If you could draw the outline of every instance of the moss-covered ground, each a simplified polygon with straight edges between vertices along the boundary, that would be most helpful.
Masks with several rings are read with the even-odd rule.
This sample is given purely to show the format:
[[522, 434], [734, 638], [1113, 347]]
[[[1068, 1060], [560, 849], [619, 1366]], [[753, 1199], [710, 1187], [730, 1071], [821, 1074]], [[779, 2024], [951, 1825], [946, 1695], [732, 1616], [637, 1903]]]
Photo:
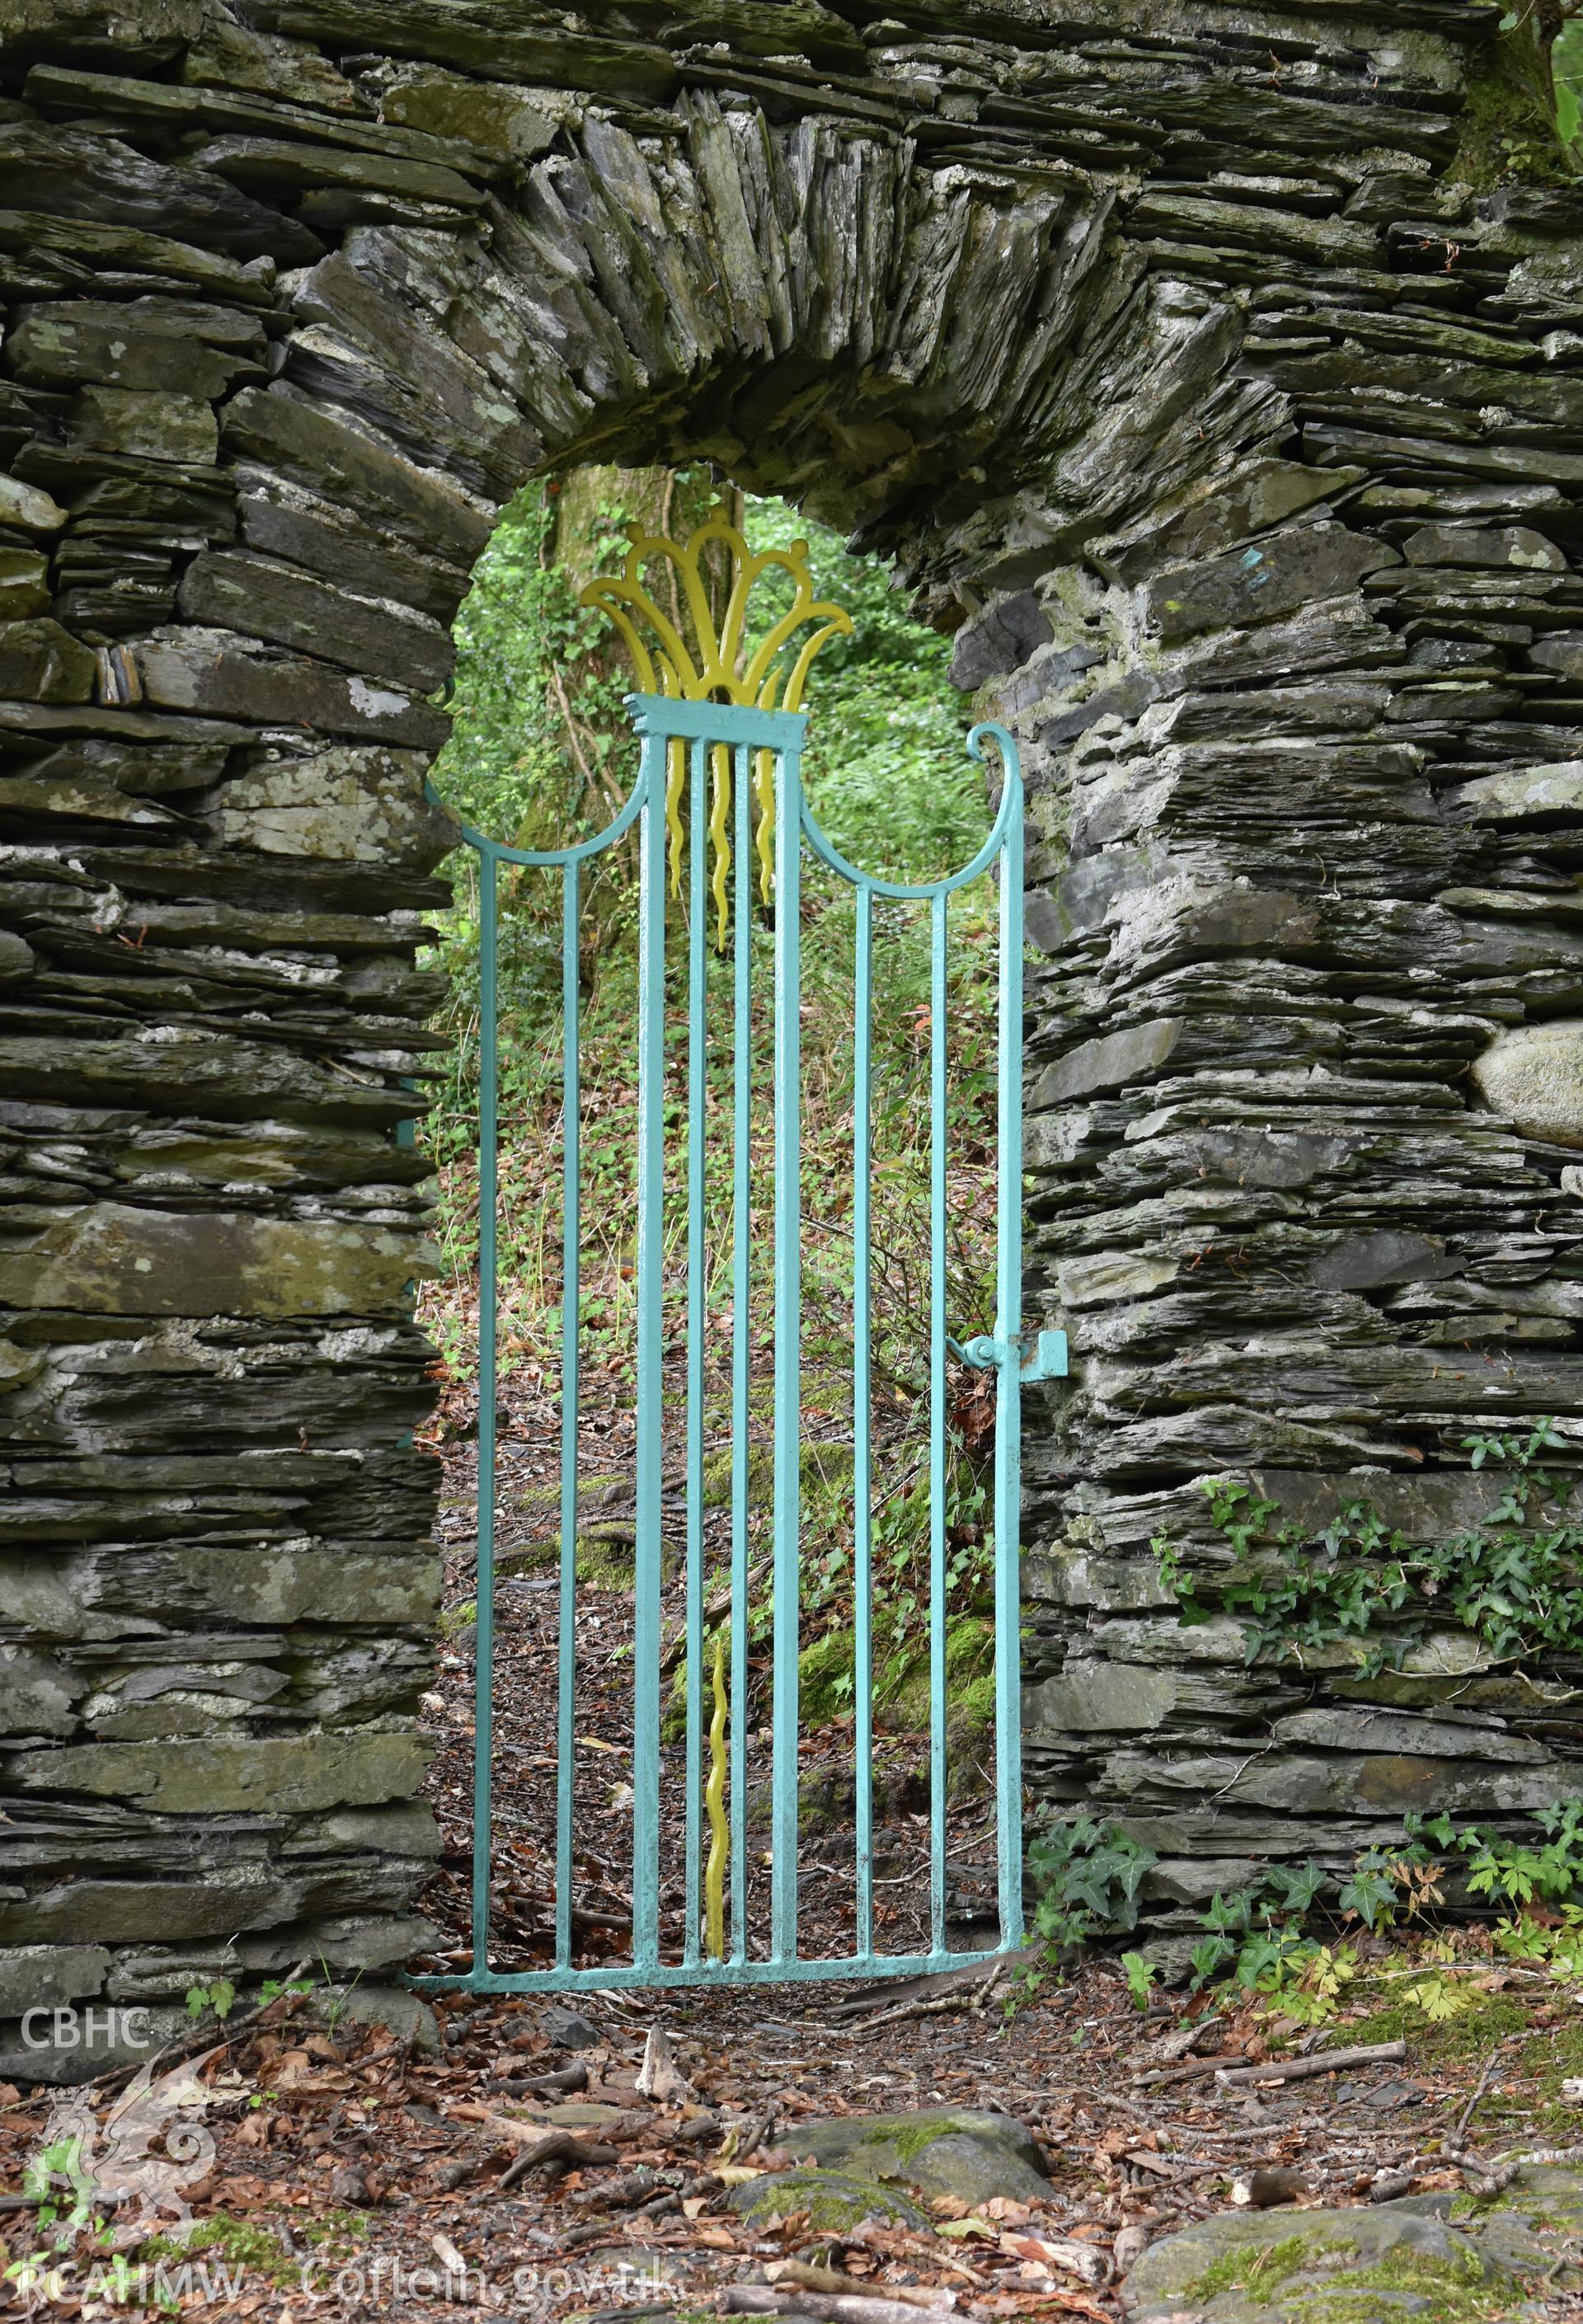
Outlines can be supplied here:
[[1498, 2048], [1504, 2051], [1492, 2085], [1480, 2099], [1475, 2118], [1477, 2131], [1494, 2135], [1504, 2116], [1522, 2121], [1551, 2144], [1574, 2143], [1583, 2135], [1583, 2110], [1561, 2096], [1563, 2084], [1583, 2076], [1583, 2011], [1539, 1987], [1537, 2001], [1525, 1992], [1482, 1992], [1456, 2017], [1437, 2024], [1403, 1997], [1347, 2024], [1346, 2040], [1360, 2044], [1405, 2040], [1415, 2070], [1434, 2072], [1477, 2068]]
[[1405, 1975], [1395, 1975], [1393, 1997], [1363, 2017], [1348, 2020], [1346, 2037], [1350, 2046], [1405, 2040], [1415, 2067], [1440, 2069], [1464, 2060], [1485, 2057], [1497, 2043], [1522, 2034], [1530, 2028], [1532, 2013], [1520, 1998], [1509, 1993], [1475, 1991], [1468, 2006], [1456, 2016], [1436, 2024], [1405, 1997], [1404, 1989], [1412, 1980]]
[[354, 2211], [332, 2210], [314, 2217], [292, 2218], [290, 2232], [297, 2251], [290, 2250], [276, 2227], [263, 2218], [242, 2219], [219, 2212], [196, 2221], [188, 2230], [153, 2236], [136, 2251], [136, 2262], [141, 2267], [178, 2266], [208, 2253], [234, 2269], [273, 2285], [299, 2285], [319, 2267], [332, 2270], [356, 2253], [369, 2232], [369, 2222]]

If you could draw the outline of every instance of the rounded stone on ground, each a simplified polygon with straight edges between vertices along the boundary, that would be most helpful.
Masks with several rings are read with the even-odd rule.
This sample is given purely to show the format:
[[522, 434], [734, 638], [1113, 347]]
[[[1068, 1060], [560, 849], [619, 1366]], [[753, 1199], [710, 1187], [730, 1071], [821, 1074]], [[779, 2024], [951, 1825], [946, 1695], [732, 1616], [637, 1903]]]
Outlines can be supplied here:
[[1306, 2324], [1322, 2312], [1350, 2319], [1410, 2313], [1458, 2319], [1458, 2324], [1491, 2324], [1523, 2310], [1513, 2304], [1536, 2273], [1551, 2271], [1560, 2254], [1550, 2230], [1575, 2227], [1583, 2211], [1583, 2173], [1527, 2165], [1500, 2198], [1471, 2208], [1450, 2189], [1353, 2209], [1221, 2213], [1153, 2244], [1132, 2266], [1121, 2296], [1130, 2324], [1160, 2324], [1189, 2314], [1201, 2324]]
[[557, 2005], [551, 2007], [542, 2022], [541, 2030], [552, 2045], [560, 2048], [577, 2050], [594, 2047], [605, 2039], [599, 2028], [580, 2014], [562, 2006]]
[[396, 1986], [354, 1985], [341, 1988], [329, 1987], [310, 1998], [308, 2010], [338, 2024], [343, 2018], [367, 2026], [383, 2026], [390, 2036], [421, 2055], [437, 2056], [441, 2049], [439, 2025], [431, 2006], [418, 1996]]
[[974, 2205], [998, 2196], [1022, 2201], [1043, 2201], [1051, 2191], [1039, 2146], [1021, 2121], [986, 2110], [939, 2107], [890, 2116], [857, 2116], [802, 2124], [782, 2139], [799, 2157], [811, 2156], [821, 2168], [838, 2170], [858, 2180], [912, 2185], [929, 2197], [949, 2195]]
[[804, 2165], [784, 2172], [768, 2173], [732, 2189], [727, 2200], [730, 2210], [754, 2223], [804, 2211], [813, 2228], [848, 2233], [867, 2219], [922, 2232], [931, 2231], [934, 2223], [926, 2211], [897, 2190], [842, 2171]]

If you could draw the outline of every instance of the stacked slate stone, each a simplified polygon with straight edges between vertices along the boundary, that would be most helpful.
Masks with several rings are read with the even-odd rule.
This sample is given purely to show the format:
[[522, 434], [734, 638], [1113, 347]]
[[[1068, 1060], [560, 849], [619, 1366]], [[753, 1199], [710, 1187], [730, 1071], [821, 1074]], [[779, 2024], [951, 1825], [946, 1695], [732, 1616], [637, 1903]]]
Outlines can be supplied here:
[[1162, 1536], [1198, 1567], [1206, 1607], [1232, 1552], [1208, 1522], [1205, 1479], [1247, 1482], [1311, 1539], [1356, 1502], [1416, 1543], [1450, 1540], [1489, 1514], [1506, 1480], [1468, 1466], [1468, 1439], [1554, 1416], [1569, 1447], [1582, 1438], [1583, 889], [1578, 886], [1583, 718], [1583, 394], [1577, 302], [1583, 209], [1572, 195], [1513, 190], [1484, 199], [1395, 164], [1338, 203], [1322, 168], [1268, 152], [1246, 161], [1259, 189], [1233, 205], [1187, 183], [1152, 186], [1130, 211], [1152, 268], [1236, 309], [1240, 343], [1223, 383], [1277, 423], [1208, 495], [1086, 542], [1079, 607], [1041, 658], [1095, 657], [1062, 696], [1042, 683], [1036, 652], [1014, 685], [1051, 760], [1050, 835], [1069, 859], [1032, 908], [1048, 962], [1035, 983], [1029, 1092], [1039, 1286], [1080, 1351], [1071, 1393], [1033, 1450], [1036, 1620], [1029, 1757], [1036, 1786], [1119, 1821], [1162, 1856], [1154, 1896], [1190, 1907], [1282, 1856], [1345, 1868], [1357, 1849], [1399, 1839], [1405, 1810], [1522, 1829], [1523, 1814], [1583, 1790], [1583, 1655], [1502, 1655], [1410, 1600], [1391, 1668], [1362, 1677], [1351, 1642], [1247, 1655], [1243, 1619], [1181, 1628], [1151, 1545]]
[[[411, 1441], [433, 1393], [410, 1289], [428, 1264], [422, 1162], [396, 1133], [423, 1106], [435, 985], [416, 965], [450, 827], [422, 798], [453, 612], [501, 501], [546, 464], [708, 458], [893, 552], [958, 646], [958, 672], [1023, 738], [1036, 821], [1030, 1068], [1035, 1305], [1073, 1334], [1071, 1387], [1028, 1413], [1035, 1653], [1028, 1756], [1041, 1791], [1115, 1809], [1171, 1859], [1165, 1900], [1214, 1886], [1229, 1857], [1349, 1852], [1416, 1803], [1514, 1813], [1575, 1787], [1572, 1663], [1488, 1672], [1459, 1635], [1373, 1683], [1332, 1666], [1245, 1670], [1235, 1623], [1181, 1629], [1155, 1578], [1153, 1534], [1214, 1558], [1197, 1479], [1249, 1474], [1297, 1515], [1367, 1490], [1408, 1530], [1443, 1531], [1479, 1499], [1460, 1439], [1492, 1419], [1578, 1416], [1578, 812], [1583, 214], [1569, 196], [1462, 184], [1459, 127], [1499, 10], [1446, 0], [1250, 6], [1222, 0], [704, 0], [552, 8], [524, 0], [1, 1], [0, 969], [0, 1121], [9, 1206], [0, 1253], [0, 2022], [39, 1999], [153, 2000], [320, 1952], [336, 1970], [402, 1959], [432, 1839], [416, 1719], [435, 1601], [431, 1465]], [[0, 2073], [35, 2062], [0, 2035]]]

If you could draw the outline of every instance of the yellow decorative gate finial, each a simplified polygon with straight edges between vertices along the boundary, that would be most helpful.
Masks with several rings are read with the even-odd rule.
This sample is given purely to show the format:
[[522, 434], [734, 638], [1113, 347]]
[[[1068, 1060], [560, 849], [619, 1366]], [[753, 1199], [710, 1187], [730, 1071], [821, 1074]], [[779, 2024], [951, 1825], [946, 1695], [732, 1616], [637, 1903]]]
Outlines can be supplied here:
[[[718, 700], [768, 710], [799, 711], [813, 659], [830, 636], [853, 633], [853, 621], [843, 608], [816, 596], [806, 540], [794, 540], [788, 549], [754, 551], [740, 529], [722, 512], [710, 516], [682, 543], [633, 522], [626, 529], [630, 543], [621, 575], [595, 579], [580, 593], [579, 604], [607, 614], [630, 650], [641, 691], [689, 700]], [[731, 752], [720, 744], [712, 749], [714, 788], [709, 823], [716, 862], [712, 881], [722, 948], [726, 936]], [[673, 893], [679, 893], [683, 838], [680, 806], [686, 765], [686, 743], [677, 739], [670, 743], [666, 799]], [[754, 588], [770, 572], [783, 573], [792, 582], [792, 603], [753, 642], [748, 620]], [[754, 788], [760, 812], [761, 889], [767, 901], [772, 882], [773, 753], [757, 752]], [[716, 546], [726, 551], [729, 582], [723, 615], [717, 622], [703, 560]], [[666, 614], [643, 580], [643, 568], [657, 558], [671, 568], [674, 615]], [[809, 623], [819, 625], [797, 645], [789, 669], [785, 658]]]
[[[621, 632], [632, 654], [642, 690], [683, 699], [725, 698], [745, 706], [797, 711], [814, 657], [831, 635], [852, 633], [853, 622], [842, 607], [816, 598], [806, 540], [795, 540], [789, 549], [752, 551], [742, 531], [723, 514], [715, 514], [682, 543], [633, 524], [626, 528], [630, 543], [622, 575], [593, 580], [582, 592], [579, 603], [606, 612]], [[749, 650], [746, 622], [752, 591], [771, 570], [784, 572], [793, 584], [793, 602]], [[692, 648], [643, 582], [643, 567], [657, 558], [671, 565], [693, 638]], [[730, 585], [724, 613], [717, 626], [703, 565], [706, 552], [718, 543], [729, 555]], [[801, 647], [782, 687], [782, 656], [800, 630], [810, 621], [822, 624]], [[640, 632], [640, 621], [653, 632], [652, 649]]]

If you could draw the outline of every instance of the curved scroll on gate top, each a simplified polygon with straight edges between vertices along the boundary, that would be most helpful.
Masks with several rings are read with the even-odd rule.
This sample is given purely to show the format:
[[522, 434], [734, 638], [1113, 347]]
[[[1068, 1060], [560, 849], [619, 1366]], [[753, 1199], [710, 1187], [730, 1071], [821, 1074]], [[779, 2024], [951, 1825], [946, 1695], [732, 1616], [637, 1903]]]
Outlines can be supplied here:
[[972, 727], [966, 740], [968, 756], [985, 764], [985, 741], [993, 742], [1002, 768], [1001, 793], [990, 831], [967, 863], [930, 882], [903, 882], [864, 872], [838, 849], [824, 833], [805, 795], [801, 803], [801, 830], [819, 860], [851, 886], [893, 900], [928, 900], [950, 895], [985, 873], [1000, 854], [1022, 812], [1022, 779], [1020, 752], [1012, 733], [997, 721], [983, 721]]
[[[755, 551], [728, 517], [717, 513], [680, 542], [633, 523], [626, 528], [630, 544], [621, 574], [595, 579], [580, 593], [579, 604], [605, 613], [618, 629], [631, 654], [641, 690], [674, 698], [716, 700], [766, 710], [799, 711], [814, 658], [831, 636], [854, 634], [854, 623], [845, 609], [816, 595], [805, 540], [783, 549]], [[717, 744], [710, 754], [713, 786], [708, 825], [714, 860], [711, 887], [717, 908], [717, 942], [724, 947], [728, 919], [727, 881], [730, 864], [731, 751]], [[773, 753], [756, 752], [754, 775], [761, 892], [767, 903], [773, 888]], [[675, 738], [668, 745], [666, 804], [672, 892], [680, 894], [683, 837], [680, 806], [687, 761], [687, 743]], [[748, 627], [754, 589], [766, 574], [779, 571], [792, 580], [792, 602], [754, 641]], [[704, 558], [717, 546], [725, 550], [730, 575], [724, 612], [717, 620], [711, 604]], [[671, 567], [675, 618], [666, 613], [644, 579], [644, 568], [657, 558]], [[785, 658], [809, 622], [819, 626], [799, 642], [788, 670]]]

